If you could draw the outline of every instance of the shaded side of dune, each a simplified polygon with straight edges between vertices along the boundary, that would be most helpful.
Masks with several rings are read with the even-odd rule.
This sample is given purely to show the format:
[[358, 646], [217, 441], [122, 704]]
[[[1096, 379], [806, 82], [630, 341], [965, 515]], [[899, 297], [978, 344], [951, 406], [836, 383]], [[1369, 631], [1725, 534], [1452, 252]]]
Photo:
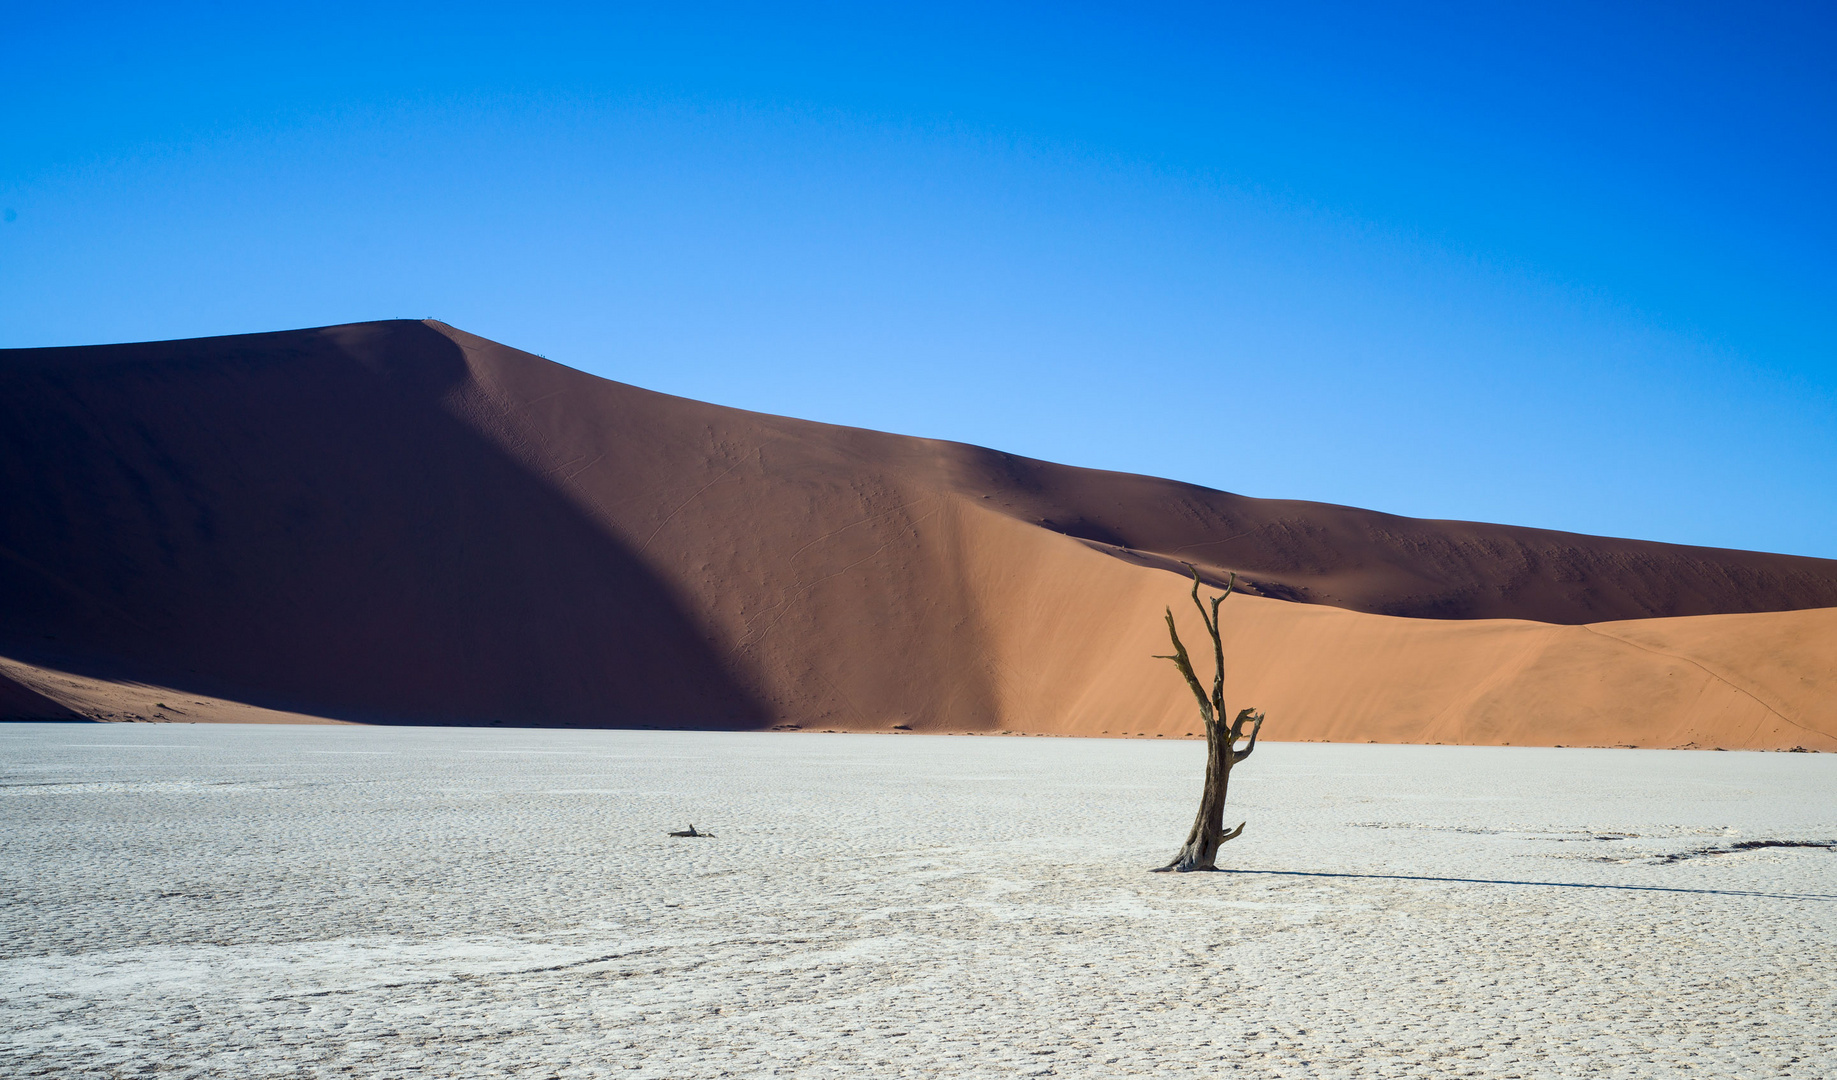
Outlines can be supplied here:
[[769, 715], [728, 669], [731, 655], [632, 552], [527, 467], [453, 414], [445, 402], [470, 376], [458, 347], [416, 322], [151, 345], [9, 353], [0, 364], [0, 479], [10, 496], [0, 506], [0, 627], [9, 655], [52, 658], [60, 665], [106, 676], [198, 688], [291, 709], [376, 721], [759, 726]]
[[[1780, 734], [1829, 706], [1832, 685], [1811, 660], [1837, 633], [1811, 609], [1837, 605], [1837, 562], [1606, 539], [1492, 525], [1416, 520], [1321, 504], [1257, 500], [1160, 480], [1051, 465], [967, 446], [751, 414], [610, 383], [435, 323], [396, 322], [186, 342], [8, 353], [0, 357], [0, 479], [22, 495], [0, 508], [0, 649], [31, 692], [57, 697], [55, 671], [80, 674], [91, 710], [151, 716], [137, 687], [174, 687], [267, 710], [373, 721], [1176, 734], [1190, 727], [1183, 687], [1154, 661], [1161, 605], [1181, 602], [1185, 560], [1214, 580], [1239, 572], [1248, 594], [1233, 601], [1234, 689], [1287, 716], [1284, 737], [1469, 742], [1797, 745], [1813, 736]], [[1730, 634], [1775, 645], [1712, 662], [1696, 655]], [[1653, 626], [1737, 620], [1645, 641]], [[1725, 709], [1716, 695], [1747, 685]], [[1669, 647], [1689, 660], [1652, 661]]]

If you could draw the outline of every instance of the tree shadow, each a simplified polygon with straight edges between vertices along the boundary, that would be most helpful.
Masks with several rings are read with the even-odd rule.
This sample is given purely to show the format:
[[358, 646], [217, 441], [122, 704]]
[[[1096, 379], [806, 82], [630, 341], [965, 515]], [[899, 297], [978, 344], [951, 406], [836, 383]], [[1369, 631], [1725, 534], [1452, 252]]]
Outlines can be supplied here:
[[1409, 875], [1240, 869], [1234, 868], [1217, 871], [1226, 874], [1287, 876], [1296, 877], [1359, 879], [1483, 884], [1560, 888], [1673, 893], [1830, 902], [1837, 901], [1837, 895], [1786, 893], [1744, 890], [1710, 889], [1678, 887], [1542, 881]]

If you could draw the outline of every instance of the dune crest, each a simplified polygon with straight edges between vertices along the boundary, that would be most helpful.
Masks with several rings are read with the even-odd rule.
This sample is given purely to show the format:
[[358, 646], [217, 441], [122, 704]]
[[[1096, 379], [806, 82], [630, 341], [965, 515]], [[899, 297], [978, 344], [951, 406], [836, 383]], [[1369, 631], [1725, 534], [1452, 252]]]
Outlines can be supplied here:
[[[972, 731], [1176, 735], [1192, 730], [1183, 688], [1153, 659], [1160, 607], [1184, 602], [1183, 560], [1215, 582], [1237, 572], [1245, 594], [1228, 602], [1232, 698], [1267, 708], [1277, 739], [1836, 749], [1837, 562], [1395, 516], [1315, 503], [1252, 499], [1165, 480], [1052, 465], [969, 446], [760, 415], [662, 395], [587, 375], [437, 323], [391, 322], [192, 341], [0, 352], [0, 477], [17, 496], [0, 508], [0, 653], [14, 661], [1, 705], [97, 713], [96, 686], [148, 684], [274, 712], [376, 722]], [[56, 689], [59, 671], [91, 687], [83, 701]]]

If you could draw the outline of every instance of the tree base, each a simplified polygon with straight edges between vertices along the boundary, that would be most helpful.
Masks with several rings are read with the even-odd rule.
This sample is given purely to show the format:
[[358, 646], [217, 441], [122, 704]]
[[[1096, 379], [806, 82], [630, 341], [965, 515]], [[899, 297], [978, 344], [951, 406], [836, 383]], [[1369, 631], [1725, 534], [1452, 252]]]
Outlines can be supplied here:
[[1240, 836], [1245, 828], [1244, 823], [1227, 833], [1219, 834], [1217, 826], [1202, 822], [1195, 825], [1194, 833], [1171, 862], [1152, 871], [1159, 873], [1177, 873], [1217, 871], [1216, 860], [1218, 850], [1223, 844]]

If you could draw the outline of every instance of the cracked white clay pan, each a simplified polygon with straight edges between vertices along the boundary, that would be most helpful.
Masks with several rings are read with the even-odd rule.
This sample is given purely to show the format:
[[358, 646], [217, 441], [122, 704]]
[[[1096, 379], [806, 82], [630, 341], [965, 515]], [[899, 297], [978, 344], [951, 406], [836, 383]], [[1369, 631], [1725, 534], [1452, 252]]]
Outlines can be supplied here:
[[[1120, 1076], [1824, 1077], [1837, 1073], [1837, 761], [1830, 755], [1264, 743], [1233, 779], [1231, 819], [1250, 823], [1220, 859], [1236, 873], [1147, 874], [1178, 846], [1197, 799], [1203, 744], [1069, 739], [328, 727], [0, 725], [0, 1075], [27, 1076], [415, 1077]], [[692, 824], [712, 837], [669, 837]]]

